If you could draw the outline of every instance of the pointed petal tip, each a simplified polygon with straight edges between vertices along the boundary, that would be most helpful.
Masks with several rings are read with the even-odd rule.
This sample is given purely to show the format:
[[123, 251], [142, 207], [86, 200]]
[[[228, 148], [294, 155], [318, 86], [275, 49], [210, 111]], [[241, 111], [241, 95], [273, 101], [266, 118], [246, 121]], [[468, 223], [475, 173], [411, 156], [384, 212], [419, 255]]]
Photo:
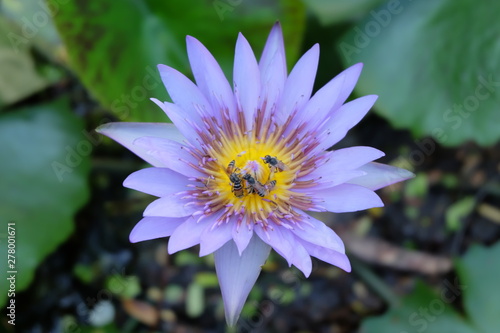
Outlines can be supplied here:
[[226, 321], [229, 326], [235, 326], [237, 322], [244, 304], [261, 271], [261, 267], [265, 262], [269, 255], [270, 247], [266, 244], [262, 242], [258, 236], [254, 234], [248, 246], [243, 252], [240, 257], [236, 245], [233, 241], [228, 242], [214, 253], [216, 271], [221, 289], [224, 305]]
[[131, 173], [128, 177], [127, 175], [127, 179], [126, 177], [125, 179], [122, 183], [122, 186], [127, 188], [131, 188], [127, 185], [131, 185], [131, 175], [132, 175]]
[[348, 73], [353, 76], [357, 76], [359, 77], [361, 73], [364, 66], [364, 64], [360, 62], [346, 68], [342, 73]]
[[182, 243], [178, 241], [177, 241], [171, 237], [172, 238], [169, 238], [167, 246], [167, 251], [169, 255], [175, 254], [177, 252], [185, 249], [189, 247], [182, 246]]
[[193, 52], [193, 48], [199, 47], [203, 47], [201, 48], [205, 49], [205, 47], [202, 42], [201, 42], [196, 38], [192, 36], [188, 35], [186, 37], [186, 44], [188, 52], [189, 55], [189, 52]]
[[320, 48], [320, 44], [319, 43], [315, 43], [311, 48], [310, 50], [312, 50], [319, 55]]
[[282, 33], [282, 29], [280, 21], [276, 21], [273, 25], [269, 34], [269, 37], [274, 36], [280, 38], [278, 39], [282, 39], [283, 35]]
[[400, 182], [401, 181], [403, 181], [414, 178], [416, 175], [412, 172], [405, 169], [399, 168], [398, 173], [398, 174], [401, 178]]
[[108, 136], [109, 138], [110, 131], [113, 131], [113, 128], [116, 126], [122, 126], [118, 124], [123, 124], [120, 122], [109, 122], [98, 126], [95, 130], [97, 133]]
[[136, 236], [134, 232], [134, 228], [129, 235], [129, 242], [132, 243], [136, 243], [140, 241], [136, 238]]
[[130, 243], [135, 243], [142, 242], [144, 241], [153, 239], [154, 238], [148, 237], [147, 238], [141, 237], [140, 233], [136, 225], [132, 230], [129, 235], [129, 239]]
[[155, 239], [162, 238], [170, 236], [173, 231], [178, 225], [180, 219], [176, 218], [148, 217], [143, 217], [133, 228], [129, 235], [129, 242], [134, 243]]
[[360, 62], [361, 63], [357, 63], [345, 69], [342, 73], [342, 74], [346, 74], [354, 83], [356, 83], [358, 79], [361, 74], [364, 64]]
[[346, 272], [347, 273], [351, 273], [352, 269], [351, 265], [349, 260], [347, 259], [345, 263], [343, 263], [345, 264], [341, 266], [337, 266]]
[[103, 134], [104, 134], [103, 131], [105, 130], [105, 126], [108, 124], [103, 124], [99, 126], [94, 130], [98, 133]]
[[170, 240], [167, 245], [167, 251], [169, 255], [171, 255], [177, 252], [178, 251], [180, 250], [178, 249], [173, 248], [170, 244], [171, 244]]
[[353, 101], [360, 100], [358, 103], [366, 104], [364, 105], [366, 106], [362, 106], [368, 110], [367, 112], [372, 109], [379, 97], [378, 95], [367, 95], [360, 97]]
[[231, 312], [226, 312], [225, 314], [226, 322], [229, 327], [235, 327], [239, 318], [240, 314], [233, 311]]
[[360, 62], [358, 63], [357, 63], [351, 66], [351, 68], [355, 68], [360, 70], [361, 71], [364, 66], [364, 63]]
[[165, 104], [161, 101], [156, 98], [152, 97], [151, 99], [150, 97], [150, 100], [163, 110], [165, 113]]
[[370, 162], [360, 167], [360, 170], [364, 171], [368, 174], [349, 180], [348, 183], [349, 183], [363, 186], [372, 190], [377, 190], [384, 187], [403, 181], [404, 181], [412, 178], [416, 176], [411, 172], [405, 169], [389, 165], [376, 162]]
[[263, 54], [265, 53], [266, 49], [273, 49], [273, 55], [276, 50], [279, 50], [279, 52], [284, 53], [284, 46], [283, 35], [281, 25], [279, 21], [277, 21], [273, 26], [268, 36], [265, 46]]

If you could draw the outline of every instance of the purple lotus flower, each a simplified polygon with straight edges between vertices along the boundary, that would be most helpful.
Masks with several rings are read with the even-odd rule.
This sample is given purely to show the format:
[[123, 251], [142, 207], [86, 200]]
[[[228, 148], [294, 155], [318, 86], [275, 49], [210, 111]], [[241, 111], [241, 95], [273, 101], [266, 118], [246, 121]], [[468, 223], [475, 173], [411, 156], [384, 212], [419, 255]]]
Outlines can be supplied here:
[[373, 105], [377, 96], [365, 96], [344, 104], [353, 89], [362, 69], [361, 63], [350, 67], [333, 79], [311, 97], [319, 56], [319, 46], [315, 45], [303, 55], [288, 76], [281, 27], [277, 23], [271, 31], [259, 63], [246, 39], [240, 34], [236, 43], [233, 90], [215, 59], [199, 41], [187, 36], [187, 50], [196, 84], [171, 67], [159, 65], [161, 77], [174, 103], [152, 99], [174, 123], [110, 123], [99, 127], [98, 131], [117, 141], [154, 166], [131, 174], [124, 182], [124, 186], [159, 197], [146, 208], [143, 218], [130, 233], [130, 242], [136, 242], [169, 236], [168, 251], [172, 253], [200, 244], [200, 257], [214, 252], [216, 269], [225, 305], [226, 319], [230, 326], [236, 323], [243, 305], [272, 248], [308, 277], [312, 268], [311, 255], [349, 272], [351, 268], [341, 239], [326, 224], [304, 213], [310, 211], [351, 212], [384, 205], [374, 190], [411, 177], [410, 171], [372, 162], [385, 154], [371, 147], [356, 147], [325, 151], [345, 136], [348, 130], [358, 123]]

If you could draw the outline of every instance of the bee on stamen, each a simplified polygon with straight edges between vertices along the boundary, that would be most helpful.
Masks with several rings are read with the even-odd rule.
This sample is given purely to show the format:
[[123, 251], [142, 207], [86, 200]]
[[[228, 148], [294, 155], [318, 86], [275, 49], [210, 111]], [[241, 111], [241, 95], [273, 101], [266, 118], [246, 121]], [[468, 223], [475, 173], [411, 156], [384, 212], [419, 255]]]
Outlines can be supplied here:
[[258, 194], [260, 197], [264, 197], [267, 193], [268, 191], [266, 187], [249, 174], [244, 174], [243, 179], [247, 182], [249, 186], [247, 188], [249, 194], [254, 193]]
[[275, 180], [271, 180], [273, 181], [269, 181], [264, 185], [268, 192], [270, 192], [275, 188], [277, 181]]
[[239, 169], [235, 167], [235, 160], [232, 160], [228, 165], [226, 169], [226, 173], [229, 175], [231, 175], [235, 170], [235, 169], [239, 171]]
[[270, 168], [274, 171], [282, 172], [282, 171], [290, 169], [284, 164], [284, 163], [275, 156], [276, 157], [271, 157], [270, 155], [266, 155], [263, 159], [266, 164], [269, 164], [269, 168]]
[[237, 198], [242, 198], [244, 195], [244, 188], [242, 182], [241, 174], [236, 172], [240, 169], [235, 167], [235, 160], [232, 160], [226, 169], [227, 174], [229, 175], [229, 179], [233, 188], [231, 190]]

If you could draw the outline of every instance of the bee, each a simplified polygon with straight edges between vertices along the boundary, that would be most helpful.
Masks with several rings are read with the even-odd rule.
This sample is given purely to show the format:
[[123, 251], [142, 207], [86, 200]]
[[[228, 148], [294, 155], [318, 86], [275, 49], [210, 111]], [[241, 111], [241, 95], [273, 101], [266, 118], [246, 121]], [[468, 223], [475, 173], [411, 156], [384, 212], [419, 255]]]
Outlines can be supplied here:
[[288, 167], [280, 160], [276, 157], [271, 157], [270, 155], [266, 155], [263, 159], [266, 164], [269, 164], [269, 167], [275, 170], [276, 171], [281, 172], [288, 169]]
[[240, 174], [234, 173], [232, 173], [229, 177], [232, 184], [232, 191], [237, 198], [240, 198], [244, 196], [244, 190], [240, 176]]
[[230, 181], [232, 184], [232, 191], [237, 198], [240, 198], [244, 196], [244, 190], [240, 173], [235, 172], [235, 171], [239, 171], [239, 169], [235, 167], [235, 160], [232, 160], [226, 169], [226, 171], [229, 176]]
[[264, 185], [268, 192], [270, 192], [275, 188], [277, 181], [275, 180], [273, 180], [268, 182]]
[[249, 190], [249, 194], [251, 193], [255, 193], [259, 195], [260, 197], [264, 197], [267, 194], [268, 190], [266, 187], [249, 174], [245, 174], [243, 177], [244, 180], [246, 180], [249, 186], [248, 188]]
[[226, 171], [228, 175], [232, 174], [235, 169], [236, 169], [235, 166], [235, 160], [232, 160], [228, 165], [226, 169]]

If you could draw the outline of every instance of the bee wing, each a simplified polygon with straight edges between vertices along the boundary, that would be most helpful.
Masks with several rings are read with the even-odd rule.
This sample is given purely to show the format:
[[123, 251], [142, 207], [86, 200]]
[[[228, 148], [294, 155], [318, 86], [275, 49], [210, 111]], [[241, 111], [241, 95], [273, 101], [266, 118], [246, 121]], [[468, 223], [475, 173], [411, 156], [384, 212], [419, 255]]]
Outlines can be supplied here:
[[277, 166], [277, 168], [281, 170], [282, 171], [291, 169], [286, 165], [286, 164], [281, 161], [280, 160]]

